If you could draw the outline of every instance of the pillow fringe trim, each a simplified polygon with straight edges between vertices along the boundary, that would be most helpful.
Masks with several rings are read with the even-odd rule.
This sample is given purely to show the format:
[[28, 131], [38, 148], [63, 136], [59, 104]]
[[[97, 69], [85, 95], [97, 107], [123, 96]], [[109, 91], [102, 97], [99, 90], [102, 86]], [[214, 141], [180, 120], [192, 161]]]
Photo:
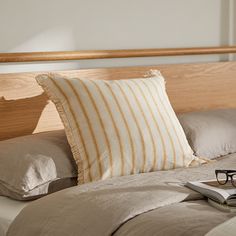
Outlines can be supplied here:
[[52, 78], [54, 76], [50, 73], [48, 74], [44, 74], [36, 76], [36, 80], [39, 85], [46, 91], [48, 97], [55, 105], [60, 117], [65, 129], [66, 134], [69, 144], [70, 144], [72, 153], [78, 167], [78, 180], [77, 178], [78, 184], [83, 184], [85, 183], [84, 179], [84, 175], [83, 162], [82, 162], [79, 150], [76, 144], [75, 144], [71, 128], [68, 120], [65, 114], [65, 112], [63, 106], [60, 101], [56, 98], [55, 94], [49, 89], [50, 85], [46, 80], [45, 82], [45, 76]]

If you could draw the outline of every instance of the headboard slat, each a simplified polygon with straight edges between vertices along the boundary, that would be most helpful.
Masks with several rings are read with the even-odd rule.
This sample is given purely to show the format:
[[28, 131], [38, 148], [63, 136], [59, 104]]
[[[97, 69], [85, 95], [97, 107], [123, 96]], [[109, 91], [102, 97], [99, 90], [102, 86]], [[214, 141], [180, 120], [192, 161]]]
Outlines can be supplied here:
[[[63, 75], [74, 76], [78, 76], [87, 79], [125, 79], [137, 77], [142, 77], [149, 69], [156, 69], [160, 70], [166, 79], [167, 83], [167, 91], [173, 106], [176, 112], [184, 112], [213, 109], [222, 108], [236, 108], [236, 62], [216, 62], [218, 63], [196, 64], [182, 64], [166, 65], [143, 67], [133, 67], [98, 69], [77, 70], [58, 72]], [[35, 77], [38, 73], [17, 73], [13, 74], [0, 74], [0, 140], [40, 132], [59, 129], [63, 128], [62, 124], [54, 106], [48, 99], [36, 82]]]

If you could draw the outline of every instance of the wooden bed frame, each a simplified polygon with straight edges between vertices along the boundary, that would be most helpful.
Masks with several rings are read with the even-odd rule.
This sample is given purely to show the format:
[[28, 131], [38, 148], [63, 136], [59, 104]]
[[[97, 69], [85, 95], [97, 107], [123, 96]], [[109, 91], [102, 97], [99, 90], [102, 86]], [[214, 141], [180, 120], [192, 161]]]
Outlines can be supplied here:
[[[125, 79], [137, 77], [142, 77], [150, 69], [159, 69], [167, 80], [167, 91], [174, 109], [178, 113], [223, 108], [236, 108], [236, 61], [231, 62], [224, 62], [193, 64], [180, 64], [138, 67], [88, 69], [56, 72], [65, 75], [96, 79]], [[55, 107], [49, 100], [35, 80], [35, 76], [43, 72], [32, 73], [28, 72], [26, 73], [18, 73], [0, 74], [0, 140], [3, 140], [19, 136], [46, 131], [62, 129], [63, 127]], [[236, 46], [232, 47], [194, 48], [170, 49], [155, 49], [133, 50], [85, 51], [74, 52], [12, 53], [0, 53], [0, 63], [19, 62], [51, 61], [66, 60], [95, 59], [133, 57], [168, 56], [213, 54], [236, 53]]]

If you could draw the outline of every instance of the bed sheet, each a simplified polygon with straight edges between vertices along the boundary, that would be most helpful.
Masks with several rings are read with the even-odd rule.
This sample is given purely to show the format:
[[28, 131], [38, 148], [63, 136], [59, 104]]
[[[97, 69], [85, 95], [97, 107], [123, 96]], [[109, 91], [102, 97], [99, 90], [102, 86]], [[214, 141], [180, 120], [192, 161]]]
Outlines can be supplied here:
[[15, 200], [2, 196], [0, 196], [0, 236], [5, 236], [8, 229], [11, 223], [24, 207], [28, 205], [31, 202], [23, 202]]

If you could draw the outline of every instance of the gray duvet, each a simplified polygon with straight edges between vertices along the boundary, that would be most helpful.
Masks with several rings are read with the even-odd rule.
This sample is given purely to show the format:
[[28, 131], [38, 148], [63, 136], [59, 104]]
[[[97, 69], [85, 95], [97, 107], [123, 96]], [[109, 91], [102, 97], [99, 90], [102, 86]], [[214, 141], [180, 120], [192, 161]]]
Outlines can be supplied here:
[[183, 186], [186, 181], [195, 180], [213, 179], [215, 168], [229, 169], [236, 168], [236, 155], [231, 155], [213, 163], [206, 164], [200, 167], [172, 170], [115, 178], [109, 180], [97, 182], [75, 187], [58, 192], [38, 200], [28, 205], [17, 217], [10, 227], [7, 236], [30, 236], [34, 235], [53, 236], [77, 235], [88, 236], [102, 236], [113, 235], [117, 236], [170, 235], [184, 235], [199, 236], [208, 234], [212, 236], [213, 230], [224, 230], [224, 226], [218, 227], [223, 223], [234, 217], [234, 214], [221, 212], [208, 205], [207, 201], [199, 194]]

